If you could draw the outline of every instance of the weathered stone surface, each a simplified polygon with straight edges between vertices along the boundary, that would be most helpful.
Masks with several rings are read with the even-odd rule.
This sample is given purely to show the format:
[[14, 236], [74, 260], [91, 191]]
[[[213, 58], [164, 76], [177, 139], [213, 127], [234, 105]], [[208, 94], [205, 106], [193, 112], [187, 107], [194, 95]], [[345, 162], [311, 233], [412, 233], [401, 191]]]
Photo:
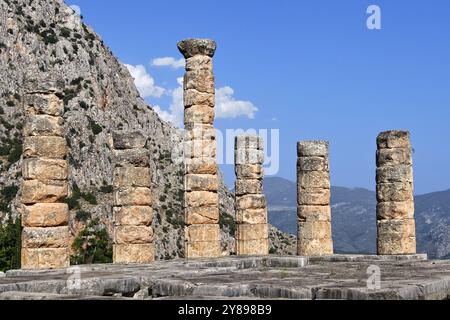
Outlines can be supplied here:
[[262, 137], [255, 135], [241, 135], [235, 137], [235, 150], [248, 149], [252, 149], [264, 151], [264, 142], [262, 138]]
[[220, 229], [218, 224], [203, 224], [201, 225], [191, 225], [185, 227], [185, 238], [187, 242], [213, 242], [219, 240]]
[[213, 206], [218, 205], [218, 194], [217, 192], [205, 191], [193, 191], [191, 192], [186, 192], [185, 195], [185, 202], [187, 207], [192, 207]]
[[69, 216], [69, 209], [67, 204], [63, 203], [39, 203], [34, 205], [28, 206], [23, 206], [22, 221], [22, 225], [26, 227], [54, 227], [67, 225]]
[[325, 141], [300, 141], [297, 145], [297, 152], [299, 157], [328, 157], [329, 142]]
[[402, 237], [399, 235], [390, 235], [382, 239], [382, 241], [378, 241], [377, 248], [378, 254], [383, 255], [410, 254], [414, 254], [416, 251], [416, 241], [415, 237]]
[[207, 105], [193, 105], [188, 108], [185, 108], [184, 113], [184, 118], [185, 124], [194, 123], [209, 124], [213, 124], [214, 120], [214, 108], [211, 107]]
[[192, 141], [186, 141], [185, 144], [185, 157], [188, 158], [216, 158], [216, 141], [214, 140], [196, 140]]
[[146, 167], [122, 166], [124, 167], [116, 167], [114, 170], [114, 176], [113, 183], [114, 187], [118, 188], [127, 187], [150, 187], [151, 183], [150, 168]]
[[221, 254], [220, 245], [220, 241], [212, 241], [202, 242], [198, 241], [196, 242], [186, 242], [185, 247], [185, 253], [186, 257], [192, 258], [215, 257], [219, 257]]
[[409, 149], [411, 148], [410, 139], [410, 135], [408, 131], [401, 131], [393, 130], [391, 131], [381, 132], [377, 138], [377, 145], [379, 149], [386, 148], [405, 148]]
[[187, 39], [179, 42], [177, 46], [179, 50], [183, 55], [187, 59], [191, 58], [197, 55], [207, 56], [211, 58], [213, 57], [217, 46], [216, 42], [212, 40], [208, 39]]
[[65, 158], [66, 154], [66, 148], [65, 139], [61, 137], [51, 136], [30, 136], [24, 138], [23, 150], [23, 154], [24, 158], [40, 157], [56, 159], [61, 159]]
[[300, 238], [297, 247], [298, 255], [305, 256], [314, 256], [333, 255], [333, 245], [332, 240], [328, 238], [324, 238], [304, 239]]
[[252, 194], [262, 194], [263, 191], [262, 182], [261, 180], [251, 179], [240, 179], [238, 178], [235, 182], [235, 194], [239, 196], [239, 195]]
[[215, 95], [211, 93], [200, 92], [194, 89], [189, 89], [184, 92], [184, 105], [186, 108], [198, 105], [204, 106], [204, 108], [208, 107], [213, 108], [215, 105]]
[[185, 141], [198, 140], [215, 140], [216, 138], [216, 130], [212, 124], [194, 123], [189, 123], [187, 126], [185, 125], [184, 137]]
[[413, 237], [415, 234], [415, 219], [392, 219], [390, 220], [382, 220], [377, 222], [378, 226], [378, 237], [383, 236], [382, 237], [391, 235], [407, 237]]
[[184, 91], [194, 89], [200, 92], [214, 94], [215, 92], [215, 78], [213, 73], [209, 70], [201, 70], [197, 70], [187, 71], [184, 77]]
[[219, 209], [217, 205], [213, 206], [193, 207], [187, 207], [185, 210], [185, 221], [186, 225], [205, 224], [217, 224], [219, 221]]
[[121, 166], [127, 166], [132, 165], [138, 167], [149, 167], [150, 158], [148, 150], [143, 148], [135, 148], [137, 149], [117, 150], [114, 151], [114, 159], [116, 167]]
[[239, 240], [251, 240], [268, 239], [269, 237], [268, 229], [268, 225], [264, 223], [265, 224], [238, 224], [236, 227], [236, 239]]
[[114, 233], [114, 244], [145, 244], [152, 243], [154, 238], [153, 228], [149, 226], [116, 226]]
[[127, 188], [123, 188], [114, 191], [114, 204], [117, 206], [152, 206], [152, 193], [150, 188], [144, 187], [129, 187]]
[[256, 194], [258, 195], [248, 195], [240, 196], [236, 197], [236, 202], [235, 206], [237, 210], [253, 209], [266, 208], [267, 204], [267, 202], [265, 196], [261, 194]]
[[298, 192], [298, 204], [301, 205], [329, 205], [330, 203], [330, 191], [329, 189], [317, 188], [309, 188], [305, 189], [300, 189]]
[[269, 251], [269, 240], [267, 239], [258, 239], [256, 240], [244, 240], [236, 241], [236, 251], [237, 255], [268, 255]]
[[239, 150], [235, 150], [235, 164], [238, 165], [255, 164], [262, 165], [264, 162], [264, 151], [260, 150], [252, 149], [237, 149]]
[[127, 206], [123, 207], [113, 207], [113, 214], [114, 224], [117, 226], [141, 226], [139, 225], [147, 226], [151, 225], [153, 218], [153, 209], [149, 206]]
[[416, 252], [415, 227], [415, 223], [414, 219], [392, 219], [390, 220], [381, 220], [377, 222], [377, 229], [378, 235], [377, 240], [377, 249], [379, 254], [382, 255], [408, 254], [412, 254]]
[[298, 226], [298, 237], [299, 241], [302, 240], [325, 239], [323, 238], [331, 239], [331, 224], [329, 220], [319, 220], [310, 217], [306, 219], [299, 219]]
[[64, 104], [63, 100], [58, 98], [55, 94], [26, 94], [25, 97], [25, 115], [34, 115], [41, 114], [55, 116], [61, 116], [64, 111]]
[[190, 191], [213, 191], [218, 192], [218, 185], [219, 181], [217, 175], [207, 174], [187, 174], [185, 177], [185, 190]]
[[403, 219], [414, 219], [414, 201], [405, 201], [403, 202], [382, 202], [377, 204], [377, 220]]
[[24, 179], [29, 180], [66, 180], [68, 176], [68, 164], [66, 160], [55, 159], [33, 158], [23, 159], [22, 168], [22, 175]]
[[315, 205], [298, 205], [297, 208], [297, 212], [298, 218], [304, 219], [311, 218], [318, 220], [326, 220], [331, 221], [331, 207], [328, 205], [317, 206]]
[[43, 228], [25, 227], [22, 232], [22, 248], [66, 248], [68, 245], [69, 230], [67, 226], [61, 226], [59, 227], [47, 227]]
[[264, 175], [264, 170], [262, 166], [258, 164], [238, 164], [240, 165], [235, 165], [235, 170], [236, 176], [241, 178], [244, 179], [262, 179]]
[[69, 250], [66, 246], [66, 248], [31, 248], [22, 248], [21, 253], [21, 269], [54, 269], [65, 268], [69, 267], [70, 262], [69, 255]]
[[236, 210], [236, 222], [240, 224], [263, 224], [268, 223], [267, 214], [267, 209], [265, 208], [261, 208], [257, 209], [254, 209]]
[[24, 136], [63, 136], [63, 128], [64, 122], [63, 118], [59, 117], [52, 116], [46, 115], [36, 115], [32, 116], [28, 116], [26, 119], [25, 124], [23, 131]]
[[119, 150], [129, 149], [144, 148], [148, 139], [139, 131], [125, 132], [119, 131], [115, 131], [112, 135], [113, 139], [113, 143], [114, 149]]
[[213, 68], [212, 58], [208, 56], [204, 55], [196, 55], [192, 57], [187, 59], [186, 60], [186, 66], [185, 66], [187, 71], [198, 70], [204, 69], [205, 70], [210, 70], [210, 72]]
[[154, 244], [148, 244], [115, 244], [113, 247], [113, 259], [115, 263], [120, 264], [133, 264], [137, 263], [140, 264], [149, 263], [155, 260], [155, 248]]
[[299, 157], [297, 163], [298, 169], [302, 171], [329, 171], [329, 167], [328, 158], [322, 157], [318, 157], [311, 156], [307, 157]]
[[377, 168], [376, 175], [376, 179], [377, 183], [383, 183], [404, 182], [408, 182], [413, 183], [413, 170], [411, 165], [398, 165], [396, 166], [384, 166]]
[[397, 182], [393, 183], [377, 183], [377, 196], [378, 202], [383, 202], [392, 201], [396, 202], [407, 201], [413, 201], [413, 184], [409, 182]]
[[326, 189], [330, 189], [330, 179], [328, 171], [300, 171], [297, 177], [297, 181], [299, 189], [319, 188]]
[[412, 165], [412, 152], [410, 149], [400, 148], [393, 149], [381, 149], [377, 150], [377, 167], [384, 166], [408, 165]]
[[48, 180], [44, 181], [32, 180], [24, 180], [22, 187], [22, 197], [21, 199], [23, 204], [47, 203], [51, 203], [60, 201], [68, 196], [68, 185], [66, 181], [60, 180]]
[[186, 174], [210, 174], [212, 175], [217, 174], [217, 168], [216, 159], [212, 157], [200, 157], [202, 158], [198, 158], [188, 159], [186, 161]]

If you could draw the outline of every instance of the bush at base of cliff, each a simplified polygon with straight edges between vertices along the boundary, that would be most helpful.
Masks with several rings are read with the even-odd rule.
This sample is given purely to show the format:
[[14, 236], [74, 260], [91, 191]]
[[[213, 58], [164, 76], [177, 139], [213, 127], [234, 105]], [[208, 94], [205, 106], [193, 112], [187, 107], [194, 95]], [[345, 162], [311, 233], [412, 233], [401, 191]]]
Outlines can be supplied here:
[[0, 224], [0, 271], [3, 271], [15, 269], [20, 269], [21, 263], [20, 259], [21, 249], [21, 223], [20, 219], [13, 220], [10, 216], [6, 223], [2, 227]]

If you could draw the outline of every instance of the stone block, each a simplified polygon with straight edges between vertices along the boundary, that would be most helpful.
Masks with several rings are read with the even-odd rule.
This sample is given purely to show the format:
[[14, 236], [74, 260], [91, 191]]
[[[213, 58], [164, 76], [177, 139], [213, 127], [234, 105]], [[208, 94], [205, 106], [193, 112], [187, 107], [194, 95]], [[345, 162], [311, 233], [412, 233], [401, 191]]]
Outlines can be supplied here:
[[187, 174], [185, 177], [185, 190], [190, 191], [212, 191], [217, 192], [219, 187], [218, 185], [219, 183], [218, 176], [209, 174]]
[[56, 159], [34, 158], [28, 158], [23, 160], [22, 167], [22, 175], [25, 180], [66, 180], [68, 177], [68, 164], [66, 160]]
[[184, 109], [184, 123], [188, 125], [191, 123], [199, 123], [203, 124], [212, 125], [213, 124], [215, 115], [214, 114], [214, 108], [211, 107], [206, 105], [194, 105]]
[[27, 94], [23, 97], [25, 97], [25, 115], [36, 115], [41, 114], [55, 116], [59, 116], [63, 115], [64, 111], [64, 104], [63, 100], [59, 98], [54, 94], [40, 94], [34, 93], [36, 94]]
[[217, 168], [216, 159], [213, 157], [199, 157], [201, 158], [186, 159], [186, 174], [207, 174], [214, 175], [218, 173]]
[[416, 249], [416, 239], [413, 237], [403, 238], [396, 236], [390, 236], [392, 237], [387, 237], [383, 239], [378, 239], [377, 244], [377, 251], [378, 255], [398, 255], [415, 254], [417, 250]]
[[268, 224], [264, 223], [265, 224], [238, 224], [236, 227], [236, 235], [235, 233], [236, 240], [249, 240], [268, 239], [269, 237]]
[[331, 207], [328, 205], [324, 205], [320, 206], [316, 205], [298, 205], [297, 208], [297, 214], [298, 218], [303, 219], [312, 219], [326, 221], [331, 221]]
[[331, 223], [330, 221], [307, 218], [306, 220], [302, 219], [299, 219], [298, 224], [298, 239], [302, 239], [309, 240], [327, 238], [331, 238], [332, 234], [331, 227]]
[[58, 180], [48, 180], [44, 181], [34, 180], [24, 180], [22, 187], [22, 204], [48, 203], [52, 203], [56, 202], [61, 201], [68, 196], [68, 185], [66, 181]]
[[25, 227], [54, 227], [67, 225], [69, 217], [69, 209], [67, 204], [63, 203], [39, 203], [29, 206], [23, 206], [22, 221], [22, 225]]
[[185, 237], [186, 241], [191, 242], [212, 242], [220, 240], [220, 229], [218, 224], [203, 224], [201, 225], [191, 225], [185, 227]]
[[205, 108], [208, 107], [212, 108], [214, 111], [215, 101], [215, 95], [211, 93], [208, 93], [200, 92], [194, 89], [189, 89], [191, 90], [186, 90], [184, 93], [184, 106], [186, 107], [190, 107], [198, 105], [204, 106]]
[[212, 40], [208, 39], [188, 39], [180, 41], [177, 45], [179, 50], [187, 60], [188, 59], [198, 55], [204, 56], [213, 57], [216, 49], [216, 42]]
[[70, 263], [69, 248], [40, 248], [38, 249], [22, 248], [21, 253], [21, 268], [26, 270], [28, 269], [32, 270], [41, 269], [56, 269], [65, 268], [69, 267]]
[[265, 196], [261, 194], [253, 194], [251, 195], [237, 196], [236, 199], [235, 206], [236, 210], [256, 209], [265, 208], [267, 207], [267, 202]]
[[333, 254], [333, 246], [332, 239], [328, 238], [318, 238], [314, 239], [299, 239], [297, 246], [297, 254], [300, 256], [324, 256]]
[[61, 137], [51, 136], [29, 136], [24, 138], [23, 151], [23, 157], [26, 158], [41, 157], [55, 159], [64, 159], [66, 155], [67, 150], [66, 149], [65, 139]]
[[128, 226], [116, 226], [114, 232], [114, 244], [145, 244], [152, 243], [154, 239], [154, 233], [152, 227], [148, 226], [132, 226], [126, 225]]
[[316, 188], [300, 188], [298, 191], [298, 195], [297, 199], [298, 205], [329, 205], [330, 203], [330, 189]]
[[198, 70], [187, 71], [184, 77], [184, 87], [185, 92], [187, 90], [194, 89], [200, 92], [214, 94], [215, 92], [215, 85], [214, 80], [215, 82], [214, 74], [209, 70], [202, 69]]
[[187, 141], [184, 143], [185, 149], [185, 158], [216, 158], [216, 140], [195, 140], [193, 141]]
[[235, 182], [235, 194], [239, 196], [239, 195], [252, 194], [262, 194], [263, 192], [262, 180], [250, 179], [237, 179]]
[[264, 224], [268, 223], [267, 209], [265, 208], [260, 208], [258, 209], [254, 209], [236, 210], [236, 222], [239, 224]]
[[114, 187], [118, 188], [127, 187], [150, 187], [151, 183], [150, 168], [146, 167], [123, 166], [121, 167], [116, 167], [114, 170], [114, 176], [113, 183]]
[[69, 230], [68, 226], [61, 226], [59, 227], [49, 227], [41, 228], [29, 227], [25, 227], [22, 232], [22, 248], [64, 248], [68, 247], [69, 237]]
[[269, 253], [269, 240], [267, 239], [258, 239], [256, 240], [237, 240], [236, 243], [236, 254], [239, 255], [268, 255]]
[[377, 150], [377, 166], [380, 167], [387, 166], [408, 165], [412, 165], [412, 153], [411, 149], [399, 148], [393, 149], [381, 149]]
[[114, 163], [116, 167], [123, 166], [130, 166], [130, 165], [138, 167], [149, 167], [150, 159], [150, 155], [147, 149], [141, 148], [135, 148], [137, 149], [114, 150]]
[[392, 201], [396, 202], [409, 201], [413, 201], [413, 184], [409, 182], [397, 182], [393, 183], [377, 183], [377, 198], [378, 202], [387, 202]]
[[155, 244], [115, 244], [113, 247], [113, 259], [114, 263], [119, 264], [143, 264], [153, 262], [155, 259]]
[[186, 192], [185, 195], [185, 203], [186, 207], [195, 207], [210, 206], [214, 206], [218, 205], [219, 201], [218, 194], [217, 192], [207, 191], [192, 191], [190, 192]]
[[114, 149], [118, 150], [133, 149], [141, 149], [145, 147], [147, 139], [140, 131], [124, 132], [117, 131], [112, 134], [113, 139], [113, 143]]
[[264, 149], [264, 142], [262, 137], [255, 135], [241, 135], [235, 137], [235, 150], [250, 149], [260, 150], [263, 151]]
[[403, 219], [414, 219], [414, 201], [405, 201], [403, 202], [381, 202], [377, 204], [377, 220]]
[[250, 164], [257, 164], [261, 165], [264, 164], [264, 151], [260, 150], [252, 149], [238, 149], [240, 150], [235, 150], [235, 164], [237, 165]]
[[377, 168], [376, 173], [376, 179], [377, 183], [385, 183], [404, 182], [408, 182], [413, 183], [413, 170], [412, 166], [408, 165], [398, 165], [396, 166], [384, 166]]
[[117, 206], [151, 206], [153, 198], [152, 197], [152, 193], [150, 189], [145, 187], [130, 187], [126, 188], [122, 188], [118, 190], [114, 191], [114, 204]]
[[219, 209], [217, 205], [215, 206], [191, 207], [185, 208], [185, 221], [186, 225], [207, 224], [215, 224], [219, 223]]
[[196, 55], [192, 57], [187, 59], [186, 58], [186, 63], [185, 68], [186, 66], [186, 71], [201, 70], [206, 70], [210, 72], [212, 72], [213, 67], [212, 58], [208, 56], [204, 55]]
[[194, 123], [191, 122], [187, 125], [185, 125], [184, 136], [184, 141], [199, 140], [215, 140], [216, 138], [216, 130], [212, 124]]
[[297, 176], [297, 180], [298, 188], [303, 189], [315, 188], [328, 189], [330, 188], [330, 177], [328, 171], [300, 171]]
[[58, 117], [46, 115], [34, 115], [32, 116], [28, 116], [25, 121], [25, 125], [23, 131], [23, 136], [63, 136], [63, 129], [64, 121], [62, 117]]
[[415, 237], [415, 219], [392, 219], [390, 220], [381, 220], [377, 221], [377, 228], [378, 238], [382, 239], [386, 237], [397, 238], [402, 238]]
[[185, 258], [210, 258], [221, 257], [220, 241], [208, 241], [206, 242], [185, 242]]
[[299, 157], [297, 163], [297, 167], [299, 171], [329, 171], [329, 163], [328, 158], [324, 157], [317, 157], [312, 156], [308, 157]]
[[327, 158], [329, 153], [329, 142], [327, 141], [300, 141], [297, 145], [297, 152], [299, 157], [323, 157]]
[[153, 209], [149, 206], [127, 206], [123, 207], [113, 207], [114, 224], [117, 226], [141, 226], [139, 225], [147, 226], [151, 225], [153, 218]]
[[241, 164], [239, 165], [235, 165], [235, 172], [238, 179], [262, 179], [264, 176], [264, 171], [263, 167], [259, 164]]
[[377, 138], [377, 145], [378, 149], [387, 148], [403, 148], [410, 149], [411, 147], [410, 140], [410, 136], [409, 132], [405, 131], [400, 131], [395, 130], [391, 131], [381, 132]]

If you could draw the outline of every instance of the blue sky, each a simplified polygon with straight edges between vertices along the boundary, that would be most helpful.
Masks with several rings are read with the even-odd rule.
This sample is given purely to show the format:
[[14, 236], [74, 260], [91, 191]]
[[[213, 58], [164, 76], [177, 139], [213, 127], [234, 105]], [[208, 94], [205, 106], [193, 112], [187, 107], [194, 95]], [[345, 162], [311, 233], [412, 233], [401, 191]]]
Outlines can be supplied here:
[[[146, 101], [166, 111], [176, 98], [178, 84], [176, 80], [184, 74], [183, 68], [152, 66], [154, 59], [164, 57], [182, 58], [175, 45], [180, 39], [195, 37], [211, 38], [217, 41], [218, 47], [214, 60], [216, 83], [223, 101], [222, 118], [217, 119], [215, 124], [218, 129], [235, 128], [280, 129], [280, 170], [277, 175], [295, 181], [296, 141], [308, 139], [324, 139], [330, 141], [332, 185], [375, 189], [375, 138], [380, 131], [392, 129], [407, 129], [411, 131], [414, 150], [416, 194], [450, 189], [450, 2], [446, 0], [395, 0], [356, 0], [264, 1], [258, 0], [236, 1], [142, 1], [70, 0], [66, 3], [79, 5], [86, 24], [91, 25], [122, 62], [135, 67], [141, 65], [146, 69], [142, 81], [156, 90], [147, 94]], [[381, 8], [382, 30], [370, 30], [366, 27], [367, 7], [373, 3]], [[234, 178], [232, 165], [223, 165], [227, 183], [232, 184]]]

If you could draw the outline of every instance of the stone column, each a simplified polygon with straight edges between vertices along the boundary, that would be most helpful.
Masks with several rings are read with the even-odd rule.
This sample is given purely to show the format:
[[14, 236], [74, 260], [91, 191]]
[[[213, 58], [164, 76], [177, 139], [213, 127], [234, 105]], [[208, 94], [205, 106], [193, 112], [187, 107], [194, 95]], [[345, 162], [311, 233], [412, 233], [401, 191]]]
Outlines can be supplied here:
[[25, 121], [23, 132], [24, 137], [22, 171], [23, 180], [21, 201], [23, 205], [22, 218], [23, 231], [22, 238], [21, 264], [23, 269], [47, 269], [62, 268], [70, 266], [69, 245], [69, 233], [68, 224], [69, 212], [68, 205], [62, 202], [68, 195], [68, 164], [66, 158], [66, 146], [64, 136], [64, 121], [62, 117], [64, 110], [63, 102], [60, 98], [61, 89], [59, 85], [54, 85], [50, 82], [40, 83], [40, 87], [26, 94], [24, 111]]
[[268, 219], [267, 214], [266, 199], [263, 193], [262, 179], [264, 174], [262, 166], [264, 161], [263, 141], [261, 137], [255, 136], [237, 136], [235, 140], [235, 171], [236, 175], [235, 190], [235, 208], [237, 228], [236, 231], [236, 255], [267, 255], [269, 251]]
[[380, 133], [377, 139], [377, 169], [376, 173], [377, 191], [377, 229], [378, 233], [377, 242], [377, 250], [379, 255], [412, 254], [416, 254], [416, 246], [414, 212], [413, 183], [412, 151], [409, 132], [401, 131], [389, 131]]
[[329, 143], [325, 141], [300, 141], [297, 146], [298, 156], [297, 168], [298, 226], [298, 255], [308, 256], [321, 255], [329, 255], [333, 254], [333, 248], [331, 228], [330, 185], [328, 150]]
[[147, 140], [140, 132], [114, 132], [113, 137], [114, 155], [115, 163], [113, 183], [114, 193], [114, 204], [113, 211], [114, 231], [113, 262], [125, 264], [130, 263], [148, 263], [154, 261], [155, 254], [154, 239], [154, 233], [151, 225], [153, 218], [151, 184], [151, 180], [149, 162], [150, 158], [148, 150], [145, 148]]
[[212, 60], [216, 47], [215, 41], [204, 39], [188, 39], [178, 43], [178, 47], [186, 60], [186, 73], [184, 77], [184, 101], [185, 111], [184, 115], [185, 133], [185, 226], [185, 258], [206, 257], [215, 257], [220, 256], [219, 202], [218, 195], [218, 179], [216, 159], [216, 140], [214, 126], [215, 89]]

